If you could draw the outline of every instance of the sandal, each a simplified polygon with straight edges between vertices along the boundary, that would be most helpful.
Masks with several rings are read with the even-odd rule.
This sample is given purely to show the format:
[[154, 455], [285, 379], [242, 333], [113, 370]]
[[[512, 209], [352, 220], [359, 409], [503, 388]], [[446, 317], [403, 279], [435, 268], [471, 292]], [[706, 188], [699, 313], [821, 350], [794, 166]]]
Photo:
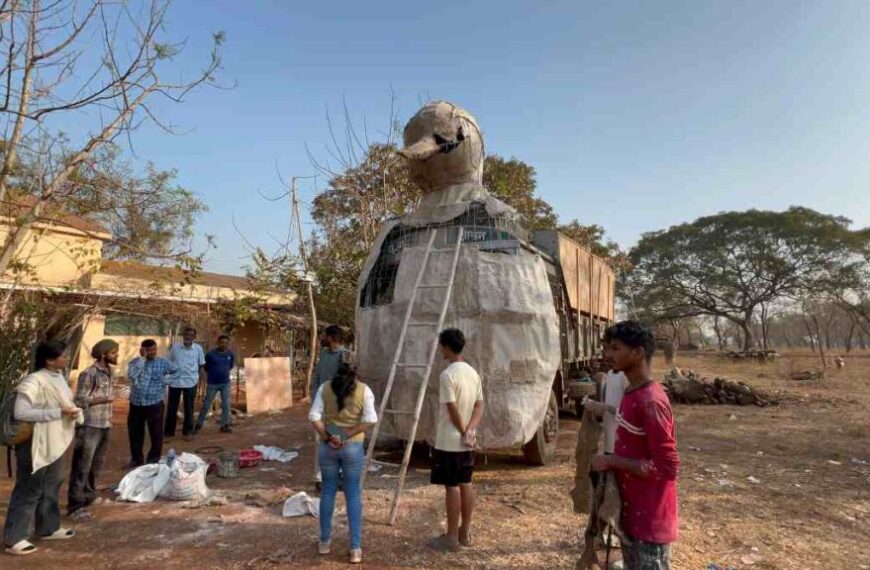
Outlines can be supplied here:
[[41, 536], [40, 539], [45, 540], [64, 540], [73, 538], [75, 536], [75, 532], [70, 529], [60, 528], [52, 534], [44, 536]]
[[6, 553], [17, 556], [25, 556], [35, 552], [39, 549], [27, 540], [21, 540], [14, 545], [10, 547], [6, 547], [5, 550]]

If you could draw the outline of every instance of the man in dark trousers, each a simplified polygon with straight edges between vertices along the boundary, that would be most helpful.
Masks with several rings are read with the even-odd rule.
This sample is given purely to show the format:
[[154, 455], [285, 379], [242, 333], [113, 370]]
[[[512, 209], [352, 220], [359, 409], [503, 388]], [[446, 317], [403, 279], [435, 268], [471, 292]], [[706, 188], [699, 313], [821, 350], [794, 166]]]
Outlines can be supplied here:
[[194, 434], [194, 402], [197, 386], [204, 369], [205, 361], [202, 347], [194, 342], [198, 332], [190, 326], [183, 331], [183, 343], [174, 343], [167, 354], [167, 358], [176, 370], [170, 382], [165, 422], [164, 436], [168, 438], [174, 437], [176, 427], [179, 402], [183, 397], [183, 417], [182, 436], [189, 437]]
[[96, 361], [80, 373], [74, 400], [75, 404], [84, 411], [84, 423], [76, 428], [75, 443], [70, 475], [68, 493], [68, 514], [76, 520], [84, 520], [91, 517], [85, 509], [97, 499], [96, 483], [108, 446], [112, 424], [113, 404], [114, 398], [113, 393], [111, 367], [118, 362], [119, 346], [114, 340], [104, 339], [94, 345], [90, 354]]
[[230, 420], [230, 373], [235, 363], [235, 354], [229, 350], [230, 338], [226, 335], [220, 335], [217, 347], [205, 355], [205, 366], [207, 378], [207, 391], [198, 418], [194, 433], [199, 432], [202, 428], [209, 410], [215, 398], [216, 394], [220, 393], [221, 405], [220, 431], [226, 433], [232, 432], [229, 424]]
[[170, 376], [175, 373], [175, 368], [167, 359], [157, 357], [157, 343], [152, 339], [147, 339], [141, 343], [141, 356], [131, 361], [128, 367], [128, 378], [131, 384], [130, 405], [127, 423], [131, 454], [131, 462], [128, 467], [136, 467], [143, 464], [143, 450], [146, 424], [151, 441], [151, 447], [147, 456], [148, 463], [156, 463], [162, 454], [164, 407], [164, 392]]

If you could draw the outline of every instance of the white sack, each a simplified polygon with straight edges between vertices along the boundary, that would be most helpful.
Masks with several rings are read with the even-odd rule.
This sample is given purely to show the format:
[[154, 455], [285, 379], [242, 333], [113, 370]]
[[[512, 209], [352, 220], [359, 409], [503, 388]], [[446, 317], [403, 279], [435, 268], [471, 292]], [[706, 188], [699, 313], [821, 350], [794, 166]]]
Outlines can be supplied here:
[[209, 491], [205, 480], [208, 464], [196, 455], [184, 452], [175, 459], [170, 469], [169, 483], [161, 495], [173, 500], [183, 501], [204, 499], [208, 497]]
[[310, 497], [304, 492], [299, 492], [286, 500], [283, 507], [283, 517], [293, 517], [309, 515], [319, 518], [320, 499]]
[[151, 464], [141, 466], [128, 473], [121, 481], [116, 490], [119, 495], [118, 500], [141, 503], [154, 501], [168, 485], [170, 476], [170, 469], [164, 464]]

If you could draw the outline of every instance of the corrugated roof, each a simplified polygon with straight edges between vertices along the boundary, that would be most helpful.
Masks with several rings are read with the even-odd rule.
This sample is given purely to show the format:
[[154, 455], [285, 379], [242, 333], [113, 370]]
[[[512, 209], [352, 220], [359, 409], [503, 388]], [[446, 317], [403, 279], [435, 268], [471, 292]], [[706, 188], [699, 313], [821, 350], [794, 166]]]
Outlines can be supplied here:
[[[178, 268], [154, 266], [134, 261], [103, 261], [99, 272], [124, 278], [140, 279], [152, 281], [167, 281], [175, 283], [183, 283], [188, 274]], [[206, 272], [199, 272], [189, 277], [194, 284], [242, 290], [250, 289], [251, 285], [246, 277]]]
[[[51, 223], [75, 229], [90, 234], [106, 234], [111, 235], [110, 231], [99, 223], [85, 217], [66, 212], [58, 205], [50, 204], [39, 218], [39, 222]], [[9, 197], [0, 205], [0, 213], [16, 218], [23, 216], [29, 212], [37, 202], [37, 197], [30, 195]]]

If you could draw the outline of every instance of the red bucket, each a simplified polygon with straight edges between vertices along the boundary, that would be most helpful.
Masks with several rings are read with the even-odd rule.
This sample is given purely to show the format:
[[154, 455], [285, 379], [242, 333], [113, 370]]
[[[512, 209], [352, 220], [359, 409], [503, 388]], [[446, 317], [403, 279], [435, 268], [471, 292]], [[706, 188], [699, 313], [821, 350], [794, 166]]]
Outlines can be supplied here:
[[239, 467], [242, 468], [255, 467], [260, 463], [263, 457], [261, 452], [251, 449], [247, 449], [239, 452]]

